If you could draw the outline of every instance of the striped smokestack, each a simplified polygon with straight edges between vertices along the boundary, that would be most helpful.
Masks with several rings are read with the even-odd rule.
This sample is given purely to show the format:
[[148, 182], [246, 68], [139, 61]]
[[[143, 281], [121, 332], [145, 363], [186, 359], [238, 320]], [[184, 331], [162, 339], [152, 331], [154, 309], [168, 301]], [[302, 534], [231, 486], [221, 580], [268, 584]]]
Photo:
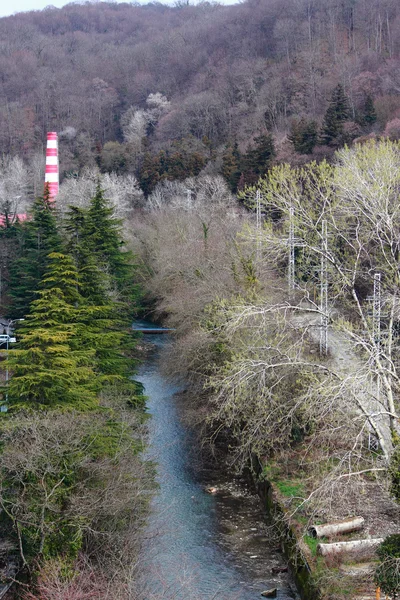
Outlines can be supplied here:
[[56, 132], [48, 132], [47, 135], [46, 161], [45, 172], [45, 190], [48, 186], [49, 198], [53, 202], [59, 190], [59, 177], [58, 154], [58, 136]]

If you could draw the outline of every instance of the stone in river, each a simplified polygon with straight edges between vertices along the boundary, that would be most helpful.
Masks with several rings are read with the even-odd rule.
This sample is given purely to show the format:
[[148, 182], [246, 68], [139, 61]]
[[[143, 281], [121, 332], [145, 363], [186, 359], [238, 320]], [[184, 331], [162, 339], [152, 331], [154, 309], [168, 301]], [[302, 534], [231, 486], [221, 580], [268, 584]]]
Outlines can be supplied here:
[[275, 598], [277, 595], [277, 588], [272, 588], [272, 589], [261, 592], [261, 596], [269, 598]]

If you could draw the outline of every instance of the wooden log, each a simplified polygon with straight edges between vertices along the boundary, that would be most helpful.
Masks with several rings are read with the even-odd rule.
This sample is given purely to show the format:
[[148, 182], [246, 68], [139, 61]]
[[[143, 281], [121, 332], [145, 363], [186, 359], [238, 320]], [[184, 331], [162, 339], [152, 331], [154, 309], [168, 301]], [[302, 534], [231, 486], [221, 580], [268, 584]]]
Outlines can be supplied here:
[[378, 546], [383, 542], [383, 538], [378, 538], [372, 539], [357, 540], [345, 542], [327, 543], [321, 543], [317, 545], [317, 554], [324, 556], [331, 556], [345, 554], [349, 554], [353, 555], [360, 554], [364, 557], [370, 556], [374, 554]]
[[363, 517], [356, 517], [344, 520], [339, 522], [333, 523], [329, 523], [321, 525], [312, 525], [308, 530], [309, 535], [315, 538], [326, 537], [330, 537], [339, 534], [348, 533], [361, 530], [364, 527], [365, 521]]

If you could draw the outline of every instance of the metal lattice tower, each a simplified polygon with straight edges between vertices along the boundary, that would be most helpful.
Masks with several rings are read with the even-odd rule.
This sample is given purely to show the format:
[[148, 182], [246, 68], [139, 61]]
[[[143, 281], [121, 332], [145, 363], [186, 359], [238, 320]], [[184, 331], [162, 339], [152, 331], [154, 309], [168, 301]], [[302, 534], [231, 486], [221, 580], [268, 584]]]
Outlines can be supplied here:
[[320, 331], [320, 352], [322, 355], [326, 355], [328, 351], [328, 284], [327, 261], [328, 242], [327, 229], [327, 222], [324, 218], [322, 221], [322, 225], [321, 238], [322, 236], [321, 251], [320, 282], [320, 310], [321, 314]]
[[381, 273], [375, 273], [374, 278], [373, 306], [373, 324], [372, 322], [373, 330], [373, 337], [375, 344], [375, 350], [377, 355], [379, 355], [381, 342]]
[[261, 258], [261, 227], [262, 223], [261, 218], [261, 194], [260, 190], [257, 190], [256, 195], [256, 230], [257, 240], [256, 251], [257, 262], [258, 264]]
[[288, 276], [289, 294], [295, 287], [295, 247], [294, 224], [294, 208], [290, 206], [289, 213], [289, 238], [288, 243], [289, 247], [288, 268]]

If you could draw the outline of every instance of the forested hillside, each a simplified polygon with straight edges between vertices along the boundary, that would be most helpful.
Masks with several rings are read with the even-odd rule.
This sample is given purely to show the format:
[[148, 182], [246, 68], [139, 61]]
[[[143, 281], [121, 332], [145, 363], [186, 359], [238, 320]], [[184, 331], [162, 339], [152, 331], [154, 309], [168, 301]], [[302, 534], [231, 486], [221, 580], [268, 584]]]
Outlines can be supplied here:
[[[400, 131], [400, 34], [400, 5], [394, 0], [247, 0], [241, 4], [226, 6], [205, 2], [193, 6], [182, 3], [172, 8], [155, 2], [144, 6], [132, 4], [89, 3], [18, 14], [0, 20], [0, 152], [16, 154], [32, 161], [36, 151], [41, 151], [46, 131], [63, 131], [62, 173], [75, 174], [85, 166], [99, 164], [104, 171], [130, 172], [138, 176], [143, 190], [148, 193], [159, 179], [184, 179], [188, 174], [196, 175], [206, 167], [210, 173], [222, 172], [233, 188], [255, 180], [271, 161], [305, 162], [304, 154], [330, 155], [335, 147], [367, 134], [384, 132], [395, 139]], [[337, 107], [338, 86], [344, 104]]]
[[[292, 528], [301, 556], [324, 600], [365, 599], [378, 586], [393, 597], [399, 596], [400, 441], [400, 293], [400, 3], [396, 0], [246, 0], [233, 6], [178, 1], [176, 5], [91, 2], [18, 14], [0, 20], [0, 315], [7, 317], [5, 333], [17, 328], [16, 349], [0, 349], [4, 382], [0, 386], [0, 536], [11, 538], [13, 556], [31, 585], [23, 600], [84, 597], [140, 600], [141, 534], [155, 477], [142, 452], [146, 442], [143, 388], [132, 379], [139, 354], [129, 333], [132, 318], [143, 312], [174, 330], [162, 360], [164, 372], [185, 385], [179, 400], [188, 423], [194, 424], [209, 454], [240, 472], [254, 466], [254, 478], [266, 482], [282, 508], [279, 532]], [[342, 558], [322, 559], [308, 527], [360, 516], [366, 524], [358, 542], [378, 544], [387, 537], [391, 562], [373, 555], [368, 573], [338, 570]], [[61, 184], [55, 203], [44, 188], [44, 141], [49, 130], [60, 135]], [[165, 590], [153, 599], [172, 598]], [[332, 538], [346, 544], [347, 536]]]

